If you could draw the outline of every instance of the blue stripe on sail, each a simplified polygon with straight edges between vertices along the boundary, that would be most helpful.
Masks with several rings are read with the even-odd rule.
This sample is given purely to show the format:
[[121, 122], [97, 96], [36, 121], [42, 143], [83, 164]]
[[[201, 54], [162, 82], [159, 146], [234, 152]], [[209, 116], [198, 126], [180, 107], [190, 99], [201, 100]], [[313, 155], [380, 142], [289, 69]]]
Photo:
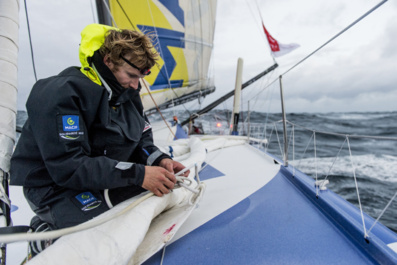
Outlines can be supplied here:
[[159, 2], [163, 4], [175, 17], [183, 26], [185, 25], [184, 22], [184, 13], [183, 9], [179, 6], [179, 1], [177, 0], [159, 0]]
[[158, 84], [151, 86], [150, 87], [151, 90], [157, 90], [169, 88], [171, 84], [171, 88], [177, 88], [182, 87], [183, 83], [183, 80], [170, 80], [170, 85], [169, 83], [163, 84]]
[[164, 64], [161, 69], [151, 89], [154, 90], [166, 88], [172, 87], [173, 88], [182, 86], [184, 80], [170, 80], [170, 85], [168, 81], [176, 67], [176, 62], [171, 53], [168, 47], [172, 47], [185, 48], [184, 36], [185, 36], [183, 32], [176, 31], [162, 28], [156, 28], [144, 25], [137, 25], [139, 29], [143, 32], [157, 32], [158, 40], [155, 44], [155, 48], [159, 53], [164, 62]]

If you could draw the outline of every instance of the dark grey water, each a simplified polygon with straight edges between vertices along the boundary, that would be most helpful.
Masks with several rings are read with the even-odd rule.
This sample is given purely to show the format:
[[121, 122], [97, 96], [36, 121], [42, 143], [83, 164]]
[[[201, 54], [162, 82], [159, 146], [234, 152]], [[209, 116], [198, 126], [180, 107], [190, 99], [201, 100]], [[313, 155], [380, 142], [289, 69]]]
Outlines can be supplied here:
[[[364, 212], [370, 215], [376, 219], [397, 190], [397, 141], [392, 139], [380, 139], [348, 137], [349, 142], [345, 141], [347, 135], [364, 135], [397, 138], [397, 112], [375, 112], [365, 113], [287, 114], [287, 120], [291, 123], [311, 129], [307, 130], [288, 124], [289, 154], [290, 164], [314, 178], [322, 179], [326, 177], [330, 181], [329, 188], [353, 204], [358, 206], [358, 200], [354, 178], [355, 174], [358, 183], [360, 198]], [[271, 114], [252, 112], [249, 118], [251, 124], [259, 123], [258, 129], [262, 136], [269, 140], [267, 151], [282, 158], [279, 142], [282, 143], [282, 123], [273, 124], [283, 119], [281, 114]], [[227, 133], [230, 119], [230, 112], [221, 110], [214, 110], [204, 116], [202, 121], [196, 121], [196, 124], [203, 124], [205, 133]], [[380, 220], [385, 225], [397, 232], [397, 202], [393, 201]], [[163, 114], [170, 120], [176, 114], [181, 122], [188, 117], [187, 111], [178, 111]], [[18, 111], [17, 125], [22, 125], [26, 119], [26, 113]], [[153, 122], [162, 118], [158, 115], [153, 115], [148, 118]], [[247, 113], [242, 113], [239, 118], [244, 121], [248, 118]], [[337, 135], [322, 134], [323, 131], [341, 134]]]
[[[358, 207], [358, 199], [354, 177], [356, 176], [363, 211], [376, 219], [392, 197], [397, 191], [397, 140], [387, 139], [360, 138], [349, 136], [347, 143], [345, 135], [360, 135], [397, 138], [397, 112], [373, 112], [369, 113], [339, 113], [317, 114], [310, 113], [287, 114], [288, 125], [289, 157], [290, 164], [314, 178], [323, 179], [327, 176], [330, 183], [327, 187]], [[283, 143], [281, 122], [274, 124], [282, 119], [281, 114], [271, 114], [252, 112], [249, 118], [251, 124], [260, 123], [262, 127], [255, 128], [261, 133], [258, 137], [266, 137], [269, 141], [267, 151], [281, 158], [283, 157], [279, 143]], [[203, 124], [205, 133], [227, 133], [230, 119], [230, 111], [214, 110], [204, 116], [202, 121], [196, 121], [196, 125]], [[380, 222], [397, 232], [397, 197], [381, 217]], [[185, 111], [176, 113], [181, 121], [189, 116]], [[248, 120], [247, 112], [240, 114], [240, 120]], [[329, 135], [321, 132], [329, 132], [342, 135]], [[225, 131], [216, 126], [219, 122]], [[151, 119], [160, 119], [157, 115]], [[298, 126], [304, 127], [311, 130], [302, 129]], [[245, 128], [245, 133], [249, 130]]]

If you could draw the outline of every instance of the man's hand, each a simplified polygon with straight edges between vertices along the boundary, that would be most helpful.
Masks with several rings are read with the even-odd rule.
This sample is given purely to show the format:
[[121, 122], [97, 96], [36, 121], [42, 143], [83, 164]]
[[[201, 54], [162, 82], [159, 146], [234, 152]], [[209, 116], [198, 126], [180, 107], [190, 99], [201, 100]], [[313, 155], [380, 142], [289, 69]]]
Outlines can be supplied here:
[[173, 189], [176, 182], [176, 178], [175, 178], [174, 174], [162, 167], [152, 166], [145, 166], [145, 173], [143, 182], [142, 186], [143, 188], [152, 192], [157, 196], [161, 197], [165, 194], [167, 194]]
[[[185, 168], [185, 166], [178, 162], [168, 158], [164, 158], [166, 159], [162, 159], [159, 164], [160, 166], [160, 167], [164, 168], [170, 172], [173, 173], [177, 173]], [[190, 170], [188, 170], [182, 175], [180, 176], [188, 177]]]

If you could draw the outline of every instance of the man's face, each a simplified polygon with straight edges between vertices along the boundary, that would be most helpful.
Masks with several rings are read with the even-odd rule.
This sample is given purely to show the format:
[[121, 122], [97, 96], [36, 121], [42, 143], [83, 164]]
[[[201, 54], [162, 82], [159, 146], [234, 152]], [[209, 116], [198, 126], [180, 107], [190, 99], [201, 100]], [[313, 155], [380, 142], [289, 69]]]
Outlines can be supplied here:
[[125, 63], [124, 62], [122, 66], [116, 67], [113, 62], [112, 63], [110, 59], [107, 54], [104, 58], [104, 62], [112, 72], [121, 86], [127, 89], [131, 88], [136, 89], [138, 89], [139, 83], [139, 79], [144, 77], [138, 70]]

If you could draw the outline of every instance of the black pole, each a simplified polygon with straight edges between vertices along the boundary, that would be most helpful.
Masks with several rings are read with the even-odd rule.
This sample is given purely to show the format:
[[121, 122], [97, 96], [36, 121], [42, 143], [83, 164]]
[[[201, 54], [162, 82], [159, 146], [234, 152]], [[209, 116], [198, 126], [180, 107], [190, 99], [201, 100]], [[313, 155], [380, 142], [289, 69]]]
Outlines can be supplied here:
[[[182, 126], [187, 124], [201, 115], [211, 110], [227, 99], [234, 95], [234, 90], [231, 91], [201, 110], [196, 113], [192, 115], [187, 119], [182, 122], [181, 123], [181, 127]], [[250, 85], [273, 70], [279, 66], [276, 62], [275, 64], [270, 67], [253, 78], [243, 84], [242, 85], [242, 89]]]
[[[2, 214], [3, 214], [6, 220], [6, 227], [10, 226], [11, 220], [11, 211], [10, 207], [6, 202], [2, 201], [0, 202], [1, 206]], [[4, 172], [1, 168], [0, 170], [0, 174], [2, 174], [2, 182], [0, 185], [3, 185], [4, 190], [6, 194], [5, 194], [8, 198], [9, 194], [8, 173]], [[1, 265], [5, 265], [6, 263], [6, 249], [7, 245], [2, 243], [0, 247], [1, 251]]]

